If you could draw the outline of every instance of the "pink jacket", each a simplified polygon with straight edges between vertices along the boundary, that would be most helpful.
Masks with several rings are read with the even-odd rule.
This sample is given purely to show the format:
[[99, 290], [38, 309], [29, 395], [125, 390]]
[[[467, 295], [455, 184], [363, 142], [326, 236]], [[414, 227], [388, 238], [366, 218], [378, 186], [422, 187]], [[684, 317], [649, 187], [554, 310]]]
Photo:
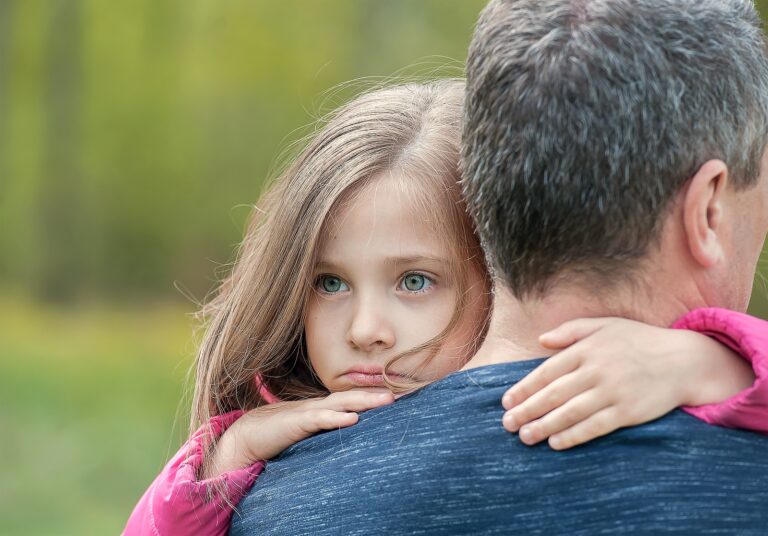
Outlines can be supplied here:
[[[123, 532], [124, 536], [197, 535], [224, 535], [228, 531], [233, 508], [248, 491], [264, 467], [264, 462], [258, 462], [249, 467], [226, 473], [211, 480], [198, 480], [197, 476], [202, 463], [206, 436], [202, 428], [187, 441], [165, 467], [136, 505]], [[753, 367], [756, 379], [754, 385], [721, 403], [682, 409], [710, 424], [768, 432], [768, 322], [751, 316], [721, 309], [709, 308], [696, 310], [684, 316], [672, 326], [678, 329], [688, 329], [712, 336], [749, 360]], [[218, 437], [241, 415], [241, 410], [214, 417], [210, 422], [213, 433]], [[225, 498], [210, 492], [223, 485]]]
[[711, 336], [741, 355], [751, 363], [755, 376], [755, 382], [751, 387], [720, 403], [700, 406], [682, 408], [688, 413], [710, 424], [733, 428], [738, 428], [768, 433], [768, 322], [748, 315], [718, 308], [705, 308], [692, 311], [677, 321], [672, 327], [679, 329], [687, 329]]

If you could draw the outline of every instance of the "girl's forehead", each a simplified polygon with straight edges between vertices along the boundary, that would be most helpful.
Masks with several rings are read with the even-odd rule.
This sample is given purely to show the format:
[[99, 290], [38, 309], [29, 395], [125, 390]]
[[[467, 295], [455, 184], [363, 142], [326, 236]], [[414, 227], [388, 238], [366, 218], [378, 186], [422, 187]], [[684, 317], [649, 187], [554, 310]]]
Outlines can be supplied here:
[[430, 213], [436, 209], [429, 210], [424, 189], [413, 180], [398, 174], [387, 173], [368, 181], [353, 191], [334, 207], [329, 216], [329, 229], [335, 230], [350, 223], [351, 219], [358, 223], [373, 223], [380, 222], [392, 224], [403, 222], [410, 224], [417, 228], [434, 227], [434, 218]]
[[440, 232], [435, 212], [440, 203], [433, 203], [431, 207], [425, 200], [425, 194], [418, 188], [409, 187], [406, 177], [386, 175], [365, 184], [336, 206], [329, 216], [323, 237], [321, 250], [358, 247], [369, 250], [373, 247], [396, 249], [400, 246], [412, 247], [419, 244], [423, 247], [443, 250], [446, 244], [444, 234]]

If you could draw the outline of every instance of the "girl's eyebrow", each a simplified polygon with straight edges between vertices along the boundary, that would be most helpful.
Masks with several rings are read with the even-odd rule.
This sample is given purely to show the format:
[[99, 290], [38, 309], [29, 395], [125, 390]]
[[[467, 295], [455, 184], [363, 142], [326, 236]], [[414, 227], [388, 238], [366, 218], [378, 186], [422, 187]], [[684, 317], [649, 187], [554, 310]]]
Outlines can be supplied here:
[[[396, 256], [386, 257], [383, 261], [385, 265], [396, 266], [419, 264], [443, 265], [448, 264], [448, 260], [444, 258], [417, 254], [412, 255]], [[337, 272], [341, 271], [341, 264], [325, 259], [316, 263], [315, 271], [326, 271]]]
[[403, 265], [420, 264], [424, 263], [431, 264], [447, 264], [448, 262], [446, 258], [419, 255], [411, 255], [407, 256], [401, 256], [387, 257], [384, 261], [385, 264], [398, 266]]
[[315, 269], [317, 271], [327, 271], [336, 272], [340, 271], [340, 266], [330, 261], [325, 260], [321, 260], [316, 264]]

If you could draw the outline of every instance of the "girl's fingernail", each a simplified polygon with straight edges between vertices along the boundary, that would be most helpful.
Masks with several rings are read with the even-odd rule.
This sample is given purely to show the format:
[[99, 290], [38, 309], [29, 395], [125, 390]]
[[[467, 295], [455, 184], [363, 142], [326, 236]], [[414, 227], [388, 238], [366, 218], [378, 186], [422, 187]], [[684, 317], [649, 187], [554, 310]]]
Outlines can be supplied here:
[[513, 405], [513, 399], [512, 395], [504, 395], [502, 399], [502, 404], [505, 409], [510, 409]]
[[503, 424], [505, 428], [509, 431], [514, 432], [517, 430], [517, 425], [513, 415], [508, 413], [503, 416]]
[[560, 448], [561, 444], [561, 440], [556, 436], [552, 436], [549, 440], [549, 444], [551, 448], [556, 449]]
[[533, 434], [529, 427], [523, 427], [519, 432], [520, 439], [525, 443], [529, 443], [532, 442], [533, 438]]

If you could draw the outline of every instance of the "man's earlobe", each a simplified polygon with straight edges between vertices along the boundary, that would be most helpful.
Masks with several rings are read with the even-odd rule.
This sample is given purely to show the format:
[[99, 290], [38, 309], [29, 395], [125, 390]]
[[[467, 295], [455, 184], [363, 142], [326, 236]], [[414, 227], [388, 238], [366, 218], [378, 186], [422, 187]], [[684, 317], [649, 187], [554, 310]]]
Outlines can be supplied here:
[[714, 266], [723, 258], [723, 252], [720, 233], [721, 227], [723, 195], [728, 181], [728, 172], [726, 164], [719, 160], [711, 160], [704, 163], [690, 180], [683, 199], [683, 222], [688, 247], [692, 256], [702, 267], [707, 268]]

